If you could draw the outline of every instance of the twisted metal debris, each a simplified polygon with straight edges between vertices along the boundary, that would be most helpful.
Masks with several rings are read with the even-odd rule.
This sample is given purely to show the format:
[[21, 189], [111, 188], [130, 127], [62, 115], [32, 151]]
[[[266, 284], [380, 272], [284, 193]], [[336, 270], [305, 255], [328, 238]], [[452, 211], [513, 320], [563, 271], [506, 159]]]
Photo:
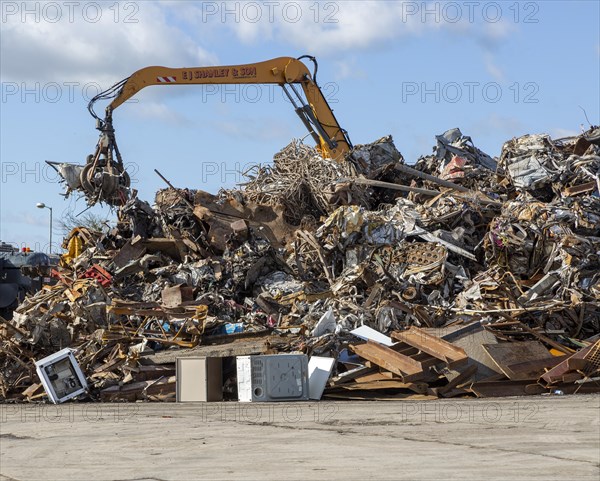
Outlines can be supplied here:
[[[492, 159], [455, 128], [438, 137], [433, 154], [419, 159], [414, 169], [409, 168], [389, 137], [354, 149], [343, 164], [320, 157], [317, 151], [295, 140], [274, 157], [272, 166], [256, 166], [248, 172], [249, 181], [239, 188], [213, 195], [200, 191], [168, 188], [157, 193], [154, 207], [134, 197], [119, 209], [119, 224], [107, 234], [76, 229], [65, 241], [62, 265], [55, 273], [59, 282], [24, 300], [12, 320], [0, 323], [0, 394], [3, 400], [35, 400], [45, 397], [32, 363], [60, 348], [71, 346], [88, 378], [92, 400], [173, 400], [172, 357], [213, 345], [231, 346], [241, 339], [265, 339], [256, 352], [298, 351], [338, 359], [327, 395], [342, 397], [340, 390], [381, 389], [381, 394], [407, 396], [406, 390], [434, 396], [532, 394], [560, 389], [569, 392], [598, 389], [599, 362], [596, 355], [600, 330], [600, 139], [590, 133], [556, 142], [546, 135], [530, 135], [505, 142], [499, 159]], [[431, 342], [434, 334], [462, 345], [459, 358], [470, 365], [457, 372], [430, 359], [437, 368], [410, 373], [376, 362], [384, 348], [361, 343], [351, 331], [362, 326], [411, 344], [400, 352], [414, 353], [414, 332]], [[494, 344], [530, 355], [519, 365], [505, 366], [492, 355]], [[560, 363], [571, 357], [578, 360], [566, 367]]]

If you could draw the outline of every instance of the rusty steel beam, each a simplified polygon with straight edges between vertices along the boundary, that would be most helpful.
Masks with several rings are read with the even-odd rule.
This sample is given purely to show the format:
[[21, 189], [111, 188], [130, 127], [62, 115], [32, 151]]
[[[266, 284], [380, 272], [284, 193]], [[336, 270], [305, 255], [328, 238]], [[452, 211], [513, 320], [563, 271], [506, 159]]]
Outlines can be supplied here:
[[388, 347], [372, 341], [368, 341], [364, 344], [354, 345], [350, 345], [351, 350], [368, 361], [402, 377], [404, 379], [411, 376], [423, 374], [425, 367], [423, 364], [407, 356], [405, 356], [393, 350]]
[[444, 362], [450, 367], [459, 366], [468, 363], [468, 357], [463, 349], [456, 346], [438, 337], [432, 335], [416, 327], [412, 326], [408, 331], [396, 331], [391, 333], [391, 337], [396, 340], [414, 347]]

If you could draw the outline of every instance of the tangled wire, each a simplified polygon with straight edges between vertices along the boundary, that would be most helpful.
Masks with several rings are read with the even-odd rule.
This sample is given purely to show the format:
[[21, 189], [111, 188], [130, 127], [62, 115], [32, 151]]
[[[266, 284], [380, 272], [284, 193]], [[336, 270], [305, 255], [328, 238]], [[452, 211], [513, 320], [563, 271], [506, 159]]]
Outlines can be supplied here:
[[[337, 206], [331, 200], [339, 190], [340, 179], [351, 179], [356, 177], [356, 173], [351, 163], [345, 162], [339, 163], [333, 160], [323, 158], [316, 149], [295, 140], [274, 156], [273, 166], [256, 165], [244, 174], [251, 180], [244, 184], [244, 196], [247, 200], [262, 204], [274, 205], [279, 204], [285, 207], [284, 216], [286, 221], [293, 225], [299, 225], [305, 216], [317, 217], [331, 213]], [[352, 195], [360, 197], [360, 192], [355, 191]], [[354, 202], [361, 199], [354, 198]]]

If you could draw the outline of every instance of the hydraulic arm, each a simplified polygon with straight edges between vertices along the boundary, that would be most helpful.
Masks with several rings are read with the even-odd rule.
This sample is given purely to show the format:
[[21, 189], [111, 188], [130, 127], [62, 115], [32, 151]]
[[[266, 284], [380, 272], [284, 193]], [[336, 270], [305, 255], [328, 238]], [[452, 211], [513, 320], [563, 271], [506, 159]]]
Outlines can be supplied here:
[[[97, 127], [102, 133], [94, 154], [88, 157], [88, 161], [81, 174], [81, 185], [88, 195], [88, 200], [93, 203], [100, 200], [115, 204], [124, 202], [124, 190], [129, 186], [129, 179], [123, 167], [123, 162], [116, 143], [112, 121], [113, 111], [144, 88], [153, 85], [171, 86], [175, 85], [222, 84], [275, 84], [280, 85], [324, 156], [339, 160], [352, 148], [348, 135], [341, 127], [316, 81], [317, 65], [315, 57], [305, 56], [298, 59], [287, 57], [281, 57], [262, 62], [242, 65], [185, 68], [147, 67], [139, 70], [91, 100], [88, 108], [98, 123]], [[106, 108], [104, 120], [97, 116], [93, 108], [94, 103], [102, 99], [113, 99]], [[309, 58], [315, 65], [314, 76], [310, 73], [302, 58]], [[297, 85], [303, 90], [304, 98], [300, 93]]]

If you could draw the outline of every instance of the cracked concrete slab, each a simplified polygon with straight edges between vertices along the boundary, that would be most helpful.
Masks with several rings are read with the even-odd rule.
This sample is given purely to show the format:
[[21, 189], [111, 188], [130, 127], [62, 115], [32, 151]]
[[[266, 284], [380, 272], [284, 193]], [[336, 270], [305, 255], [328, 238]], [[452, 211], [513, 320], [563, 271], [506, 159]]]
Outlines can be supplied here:
[[580, 396], [453, 400], [421, 402], [343, 402], [248, 404], [233, 403], [189, 404], [124, 404], [0, 405], [0, 480], [65, 480], [70, 479], [140, 481], [145, 480], [240, 479], [388, 479], [431, 480], [436, 479], [537, 480], [572, 479], [597, 481], [600, 474], [600, 395]]

